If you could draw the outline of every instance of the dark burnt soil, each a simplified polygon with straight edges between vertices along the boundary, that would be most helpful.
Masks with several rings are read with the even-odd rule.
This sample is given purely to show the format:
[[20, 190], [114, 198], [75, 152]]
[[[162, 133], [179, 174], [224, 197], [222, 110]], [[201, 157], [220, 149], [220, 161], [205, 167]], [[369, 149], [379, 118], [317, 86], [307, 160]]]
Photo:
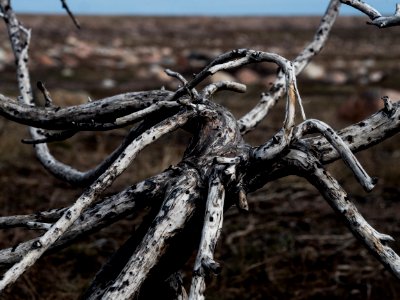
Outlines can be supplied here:
[[[59, 106], [87, 101], [88, 96], [94, 99], [122, 92], [163, 87], [175, 88], [178, 83], [162, 75], [162, 69], [166, 67], [182, 72], [186, 77], [197, 71], [213, 56], [227, 50], [244, 47], [276, 52], [290, 59], [310, 40], [319, 21], [315, 18], [204, 18], [80, 17], [83, 31], [77, 31], [67, 17], [51, 16], [24, 16], [24, 23], [33, 28], [31, 57], [32, 81], [43, 80]], [[271, 183], [249, 196], [250, 210], [248, 214], [240, 214], [234, 207], [227, 212], [221, 239], [215, 256], [223, 265], [222, 273], [208, 281], [207, 299], [400, 299], [400, 285], [350, 233], [314, 188], [303, 179], [291, 177]], [[300, 76], [299, 86], [308, 116], [320, 119], [338, 129], [356, 121], [357, 115], [341, 118], [339, 109], [366, 87], [397, 89], [400, 60], [397, 28], [381, 30], [365, 25], [365, 19], [342, 18], [337, 22], [330, 41], [314, 64], [324, 71]], [[0, 299], [77, 299], [96, 272], [107, 259], [128, 237], [144, 216], [141, 212], [87, 237], [57, 253], [46, 255], [8, 290]], [[0, 119], [0, 215], [22, 214], [69, 205], [83, 192], [51, 177], [36, 160], [30, 146], [21, 144], [20, 140], [28, 136], [23, 126]], [[357, 155], [369, 173], [380, 178], [376, 189], [368, 194], [362, 191], [349, 170], [339, 161], [327, 167], [345, 188], [368, 221], [380, 231], [391, 235], [398, 241], [392, 246], [400, 252], [400, 198], [399, 137], [395, 137]], [[147, 148], [106, 193], [114, 193], [179, 161], [189, 137], [180, 130]], [[81, 169], [91, 168], [114, 149], [127, 131], [123, 129], [105, 133], [82, 132], [70, 140], [51, 144], [52, 152], [61, 160]], [[267, 65], [249, 67], [252, 77], [235, 71], [223, 75], [249, 82], [249, 91], [243, 95], [222, 92], [215, 100], [229, 107], [236, 116], [241, 116], [258, 101], [260, 93], [273, 78], [276, 69]], [[1, 70], [0, 92], [11, 96], [16, 94], [13, 63], [3, 30], [0, 34], [0, 65]], [[284, 103], [280, 102], [271, 114], [246, 140], [254, 146], [266, 140], [282, 125]], [[23, 229], [0, 230], [0, 247], [9, 247], [39, 234]], [[190, 281], [191, 264], [185, 265], [184, 279], [187, 285]]]

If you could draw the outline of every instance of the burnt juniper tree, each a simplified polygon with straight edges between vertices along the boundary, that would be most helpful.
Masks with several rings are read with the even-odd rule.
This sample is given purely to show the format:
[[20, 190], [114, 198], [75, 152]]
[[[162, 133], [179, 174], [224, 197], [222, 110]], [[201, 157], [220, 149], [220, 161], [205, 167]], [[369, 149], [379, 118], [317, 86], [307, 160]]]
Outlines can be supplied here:
[[[56, 250], [86, 234], [99, 230], [145, 206], [151, 206], [153, 217], [141, 226], [100, 270], [83, 297], [90, 299], [129, 299], [138, 295], [148, 286], [165, 291], [165, 298], [178, 299], [204, 299], [205, 277], [208, 273], [218, 273], [220, 266], [212, 256], [222, 227], [224, 211], [235, 204], [241, 212], [248, 210], [247, 194], [260, 188], [268, 182], [290, 175], [302, 176], [315, 186], [353, 234], [395, 277], [400, 278], [400, 258], [389, 245], [393, 238], [376, 230], [364, 219], [335, 178], [328, 173], [324, 165], [339, 159], [343, 160], [366, 191], [372, 190], [376, 181], [368, 175], [352, 153], [366, 149], [396, 134], [400, 129], [400, 103], [393, 104], [387, 97], [383, 97], [384, 108], [361, 122], [336, 131], [322, 121], [306, 118], [295, 78], [323, 47], [338, 14], [341, 3], [351, 6], [369, 16], [371, 24], [381, 28], [398, 25], [400, 21], [399, 4], [393, 16], [384, 17], [376, 9], [361, 1], [331, 0], [313, 39], [292, 62], [276, 54], [257, 50], [237, 49], [220, 55], [190, 80], [171, 70], [166, 70], [167, 74], [182, 83], [176, 91], [160, 90], [130, 92], [76, 106], [61, 108], [53, 106], [50, 94], [41, 82], [37, 86], [47, 101], [44, 107], [35, 107], [28, 67], [30, 31], [21, 24], [11, 7], [10, 0], [0, 0], [1, 16], [5, 22], [15, 59], [19, 94], [17, 101], [0, 93], [0, 114], [7, 119], [29, 126], [31, 138], [24, 143], [33, 144], [38, 160], [54, 176], [71, 184], [85, 186], [84, 192], [71, 206], [28, 215], [0, 216], [0, 228], [23, 227], [44, 230], [44, 235], [0, 251], [0, 265], [10, 267], [0, 278], [0, 291], [14, 282], [48, 250]], [[262, 95], [259, 103], [238, 121], [227, 108], [212, 101], [213, 95], [222, 90], [244, 93], [247, 87], [237, 82], [223, 81], [211, 84], [200, 90], [199, 85], [216, 72], [264, 62], [278, 65], [278, 76], [271, 89]], [[157, 175], [137, 183], [114, 195], [106, 197], [102, 194], [131, 163], [143, 148], [178, 128], [186, 130], [192, 137], [180, 162]], [[67, 139], [81, 131], [106, 131], [129, 126], [131, 129], [120, 146], [92, 170], [81, 172], [55, 159], [49, 151], [46, 143]], [[263, 144], [255, 147], [246, 144], [242, 137], [257, 126], [268, 114], [280, 98], [287, 103], [282, 128]], [[196, 254], [190, 291], [187, 295], [179, 276], [179, 270], [195, 250]], [[75, 23], [79, 24], [64, 1], [60, 1]], [[304, 122], [295, 123], [296, 110], [300, 111]]]

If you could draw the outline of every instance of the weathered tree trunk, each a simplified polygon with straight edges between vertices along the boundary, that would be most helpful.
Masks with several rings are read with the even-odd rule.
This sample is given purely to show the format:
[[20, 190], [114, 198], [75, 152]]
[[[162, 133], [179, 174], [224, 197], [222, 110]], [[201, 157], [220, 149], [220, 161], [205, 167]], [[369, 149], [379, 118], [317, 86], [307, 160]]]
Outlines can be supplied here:
[[[51, 95], [42, 84], [37, 85], [47, 101], [46, 107], [34, 107], [27, 65], [30, 32], [21, 25], [7, 0], [0, 0], [0, 6], [9, 34], [17, 65], [17, 77], [21, 96], [18, 102], [0, 94], [0, 114], [13, 121], [30, 126], [32, 139], [24, 142], [34, 144], [37, 156], [45, 168], [56, 177], [72, 184], [86, 186], [85, 192], [69, 207], [27, 215], [0, 217], [0, 228], [24, 227], [46, 231], [40, 238], [29, 240], [14, 247], [0, 251], [0, 265], [13, 265], [0, 279], [0, 291], [17, 279], [46, 252], [58, 250], [81, 236], [98, 230], [146, 206], [152, 209], [141, 225], [101, 269], [84, 295], [85, 299], [130, 299], [134, 297], [153, 299], [162, 295], [163, 299], [204, 299], [205, 277], [211, 273], [218, 273], [220, 268], [213, 255], [223, 222], [224, 211], [235, 205], [242, 211], [249, 210], [246, 195], [271, 181], [290, 175], [302, 176], [316, 187], [350, 230], [377, 259], [396, 276], [400, 279], [400, 257], [386, 244], [394, 238], [378, 232], [367, 223], [335, 179], [326, 171], [324, 165], [339, 158], [343, 159], [365, 190], [370, 191], [374, 186], [376, 179], [369, 177], [352, 152], [365, 149], [390, 137], [400, 130], [400, 103], [394, 104], [385, 98], [385, 108], [363, 121], [336, 132], [328, 125], [318, 120], [306, 119], [295, 77], [323, 47], [338, 13], [340, 2], [350, 5], [368, 15], [375, 26], [383, 27], [399, 25], [398, 8], [394, 16], [382, 17], [379, 12], [361, 1], [331, 1], [314, 38], [293, 62], [273, 53], [244, 49], [236, 49], [219, 56], [189, 81], [178, 73], [168, 70], [167, 74], [182, 82], [182, 87], [174, 91], [157, 90], [123, 94], [86, 104], [61, 109], [51, 105]], [[224, 81], [208, 85], [200, 92], [195, 89], [209, 76], [219, 71], [243, 67], [249, 63], [274, 62], [279, 68], [278, 78], [268, 93], [262, 95], [260, 102], [239, 121], [224, 107], [213, 102], [212, 95], [221, 90], [245, 92], [246, 88], [242, 84]], [[157, 139], [179, 128], [186, 130], [192, 137], [180, 163], [153, 177], [136, 184], [117, 194], [105, 198], [101, 195], [133, 161], [139, 152]], [[127, 126], [136, 124], [118, 148], [93, 170], [80, 172], [56, 160], [50, 153], [45, 143], [69, 138], [79, 131], [105, 131]], [[286, 96], [286, 109], [282, 127], [273, 137], [257, 147], [252, 147], [243, 141], [243, 135], [256, 127], [282, 96]], [[197, 255], [189, 294], [183, 287], [179, 271], [195, 251]], [[294, 118], [298, 104], [304, 121], [297, 125]], [[78, 27], [79, 24], [64, 1], [61, 3]], [[319, 134], [307, 138], [310, 133]]]

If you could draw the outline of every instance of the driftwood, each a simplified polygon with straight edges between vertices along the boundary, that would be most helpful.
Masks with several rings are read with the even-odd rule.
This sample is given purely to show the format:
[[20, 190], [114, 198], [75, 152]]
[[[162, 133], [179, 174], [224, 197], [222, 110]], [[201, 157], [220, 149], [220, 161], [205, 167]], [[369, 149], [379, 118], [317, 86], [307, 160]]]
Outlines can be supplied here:
[[[377, 231], [363, 218], [340, 185], [326, 170], [324, 165], [342, 158], [366, 192], [374, 187], [375, 179], [368, 176], [353, 154], [391, 137], [400, 130], [400, 103], [393, 104], [385, 97], [385, 108], [363, 121], [336, 132], [328, 125], [318, 120], [306, 119], [295, 77], [324, 46], [342, 3], [352, 6], [364, 13], [371, 19], [370, 23], [381, 28], [398, 25], [400, 21], [399, 6], [393, 16], [383, 17], [376, 9], [360, 1], [331, 0], [313, 39], [292, 62], [276, 54], [248, 49], [237, 49], [220, 55], [189, 81], [170, 69], [165, 72], [181, 82], [182, 86], [175, 91], [160, 90], [132, 92], [76, 106], [61, 108], [53, 106], [50, 94], [41, 82], [37, 86], [46, 100], [45, 108], [34, 105], [28, 67], [30, 32], [18, 20], [8, 0], [0, 0], [1, 15], [7, 27], [16, 63], [16, 71], [20, 94], [17, 101], [0, 94], [0, 114], [7, 119], [29, 126], [31, 138], [24, 143], [33, 144], [38, 158], [45, 168], [56, 177], [69, 183], [87, 187], [82, 195], [69, 207], [25, 215], [0, 217], [0, 228], [23, 227], [46, 231], [41, 237], [27, 241], [9, 249], [0, 249], [0, 265], [11, 267], [0, 279], [0, 291], [14, 282], [48, 250], [56, 250], [71, 243], [84, 234], [98, 230], [145, 206], [153, 206], [155, 218], [143, 224], [99, 272], [83, 297], [90, 299], [130, 299], [151, 286], [165, 291], [166, 298], [181, 299], [204, 299], [206, 274], [219, 272], [220, 266], [212, 256], [222, 227], [224, 211], [235, 204], [241, 212], [248, 210], [247, 194], [278, 178], [294, 174], [305, 178], [316, 187], [354, 235], [395, 277], [400, 278], [400, 258], [388, 245], [394, 238]], [[212, 96], [221, 90], [245, 92], [246, 86], [233, 82], [219, 82], [210, 84], [198, 92], [197, 87], [209, 76], [217, 72], [263, 62], [273, 63], [279, 67], [279, 74], [271, 89], [262, 95], [259, 103], [238, 121], [225, 107], [212, 102]], [[131, 163], [142, 149], [164, 135], [181, 127], [193, 136], [179, 164], [105, 199], [102, 194]], [[131, 125], [131, 130], [119, 147], [94, 169], [82, 173], [52, 157], [46, 143], [69, 138], [79, 131], [105, 131]], [[281, 97], [286, 103], [285, 117], [282, 127], [271, 139], [256, 147], [252, 147], [244, 142], [242, 136], [254, 129], [268, 114]], [[190, 292], [186, 293], [178, 273], [179, 269], [197, 248], [197, 253]], [[61, 1], [74, 23], [80, 25], [65, 2]], [[297, 108], [305, 121], [299, 124], [294, 123]], [[311, 133], [318, 133], [310, 137], [306, 136]]]

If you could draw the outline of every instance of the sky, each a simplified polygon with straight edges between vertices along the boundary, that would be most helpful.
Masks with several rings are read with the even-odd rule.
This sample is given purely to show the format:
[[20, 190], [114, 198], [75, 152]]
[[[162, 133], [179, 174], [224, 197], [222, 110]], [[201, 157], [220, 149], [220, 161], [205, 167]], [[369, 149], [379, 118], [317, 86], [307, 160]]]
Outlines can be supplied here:
[[[91, 14], [158, 15], [215, 15], [220, 16], [257, 15], [320, 15], [324, 12], [329, 1], [327, 0], [140, 0], [69, 0], [67, 2], [71, 10], [76, 14]], [[52, 13], [63, 14], [60, 0], [15, 0], [11, 2], [13, 7], [17, 12], [24, 13]], [[363, 2], [366, 2], [378, 9], [383, 15], [389, 15], [394, 13], [396, 2], [395, 0], [367, 0]], [[343, 7], [341, 11], [341, 15], [347, 15], [358, 14], [357, 11], [349, 7]]]

